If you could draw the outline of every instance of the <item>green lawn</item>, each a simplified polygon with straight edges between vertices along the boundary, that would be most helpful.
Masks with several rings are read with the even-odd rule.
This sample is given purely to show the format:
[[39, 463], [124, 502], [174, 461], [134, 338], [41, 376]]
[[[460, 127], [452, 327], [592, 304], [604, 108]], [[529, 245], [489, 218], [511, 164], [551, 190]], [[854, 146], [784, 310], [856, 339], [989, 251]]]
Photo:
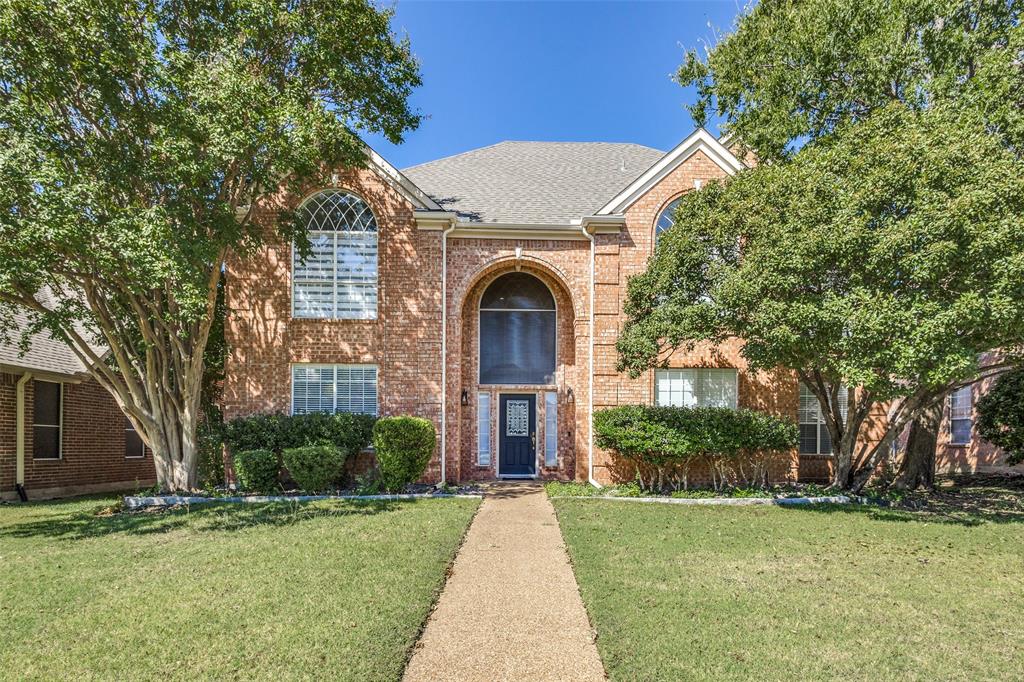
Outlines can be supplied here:
[[554, 502], [585, 602], [598, 635], [598, 646], [607, 670], [614, 680], [755, 679], [834, 679], [1009, 680], [1024, 676], [1024, 522], [1017, 500], [1017, 511], [937, 513], [892, 511], [861, 507], [774, 508], [760, 507], [690, 507], [558, 498]]
[[97, 515], [112, 499], [0, 506], [0, 678], [94, 679], [217, 678], [398, 680], [410, 650], [442, 585], [448, 566], [479, 503], [475, 500], [454, 499], [369, 503], [333, 502], [239, 506], [222, 504], [164, 513]]

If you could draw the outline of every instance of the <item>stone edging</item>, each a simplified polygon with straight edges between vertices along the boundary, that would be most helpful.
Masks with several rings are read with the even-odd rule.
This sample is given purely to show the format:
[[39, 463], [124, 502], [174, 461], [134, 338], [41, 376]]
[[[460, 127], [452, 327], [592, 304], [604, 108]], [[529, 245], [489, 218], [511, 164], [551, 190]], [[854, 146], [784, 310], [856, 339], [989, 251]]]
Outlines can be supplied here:
[[736, 506], [759, 505], [790, 506], [789, 505], [866, 503], [865, 499], [860, 497], [838, 496], [815, 497], [773, 498], [686, 498], [652, 497], [600, 496], [555, 496], [551, 499], [605, 500], [650, 503], [690, 505], [727, 505]]
[[444, 498], [458, 498], [479, 499], [483, 496], [479, 494], [416, 493], [418, 494], [344, 495], [239, 496], [216, 497], [196, 496], [124, 496], [124, 504], [127, 509], [139, 509], [147, 507], [166, 507], [220, 502], [243, 503], [298, 502], [306, 502], [323, 500], [380, 501], [389, 501]]

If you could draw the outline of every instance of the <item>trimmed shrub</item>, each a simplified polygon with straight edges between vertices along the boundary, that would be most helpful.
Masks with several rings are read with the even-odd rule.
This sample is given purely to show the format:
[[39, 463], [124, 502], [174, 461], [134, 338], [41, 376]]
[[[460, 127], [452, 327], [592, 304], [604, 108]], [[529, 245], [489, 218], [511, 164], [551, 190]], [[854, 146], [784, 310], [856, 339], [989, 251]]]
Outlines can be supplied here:
[[242, 450], [234, 455], [233, 460], [235, 471], [240, 487], [244, 490], [249, 492], [268, 493], [278, 488], [278, 478], [280, 466], [277, 454], [267, 449]]
[[332, 445], [317, 445], [295, 448], [291, 448], [283, 450], [283, 462], [291, 476], [303, 491], [312, 493], [326, 490], [341, 478], [346, 457], [338, 448]]
[[417, 480], [423, 475], [436, 446], [436, 431], [433, 422], [422, 418], [406, 416], [380, 418], [373, 427], [373, 438], [382, 486], [389, 491], [398, 491]]
[[369, 415], [342, 413], [333, 414], [321, 413], [311, 413], [299, 415], [263, 414], [235, 419], [224, 424], [224, 440], [232, 453], [261, 449], [269, 450], [280, 456], [287, 449], [321, 445], [333, 446], [341, 453], [343, 461], [368, 447], [371, 441], [375, 417]]
[[694, 464], [703, 463], [709, 467], [715, 488], [740, 482], [750, 485], [766, 485], [768, 458], [775, 453], [793, 448], [798, 440], [798, 428], [793, 422], [754, 410], [713, 407], [692, 408], [628, 405], [596, 411], [593, 424], [596, 444], [634, 462], [637, 468], [637, 478], [643, 487], [654, 490], [688, 488], [689, 471]]

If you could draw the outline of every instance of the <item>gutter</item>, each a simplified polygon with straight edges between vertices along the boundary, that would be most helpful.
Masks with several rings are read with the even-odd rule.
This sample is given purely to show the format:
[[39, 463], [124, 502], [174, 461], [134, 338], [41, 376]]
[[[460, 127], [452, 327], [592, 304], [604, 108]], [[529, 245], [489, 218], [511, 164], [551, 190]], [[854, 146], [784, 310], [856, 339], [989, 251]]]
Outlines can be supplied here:
[[16, 489], [21, 500], [27, 502], [27, 495], [24, 488], [25, 478], [25, 386], [32, 377], [31, 372], [25, 372], [16, 384]]
[[447, 410], [447, 243], [448, 235], [456, 228], [454, 216], [448, 227], [442, 232], [441, 239], [442, 274], [441, 279], [442, 305], [441, 352], [441, 435], [440, 444], [441, 484], [446, 483], [446, 454]]
[[588, 416], [589, 422], [587, 426], [588, 436], [588, 480], [590, 484], [598, 488], [603, 487], [594, 477], [593, 444], [594, 446], [593, 427], [594, 381], [594, 342], [595, 322], [594, 315], [596, 307], [595, 302], [595, 263], [596, 245], [594, 236], [588, 229], [589, 221], [584, 220], [580, 226], [581, 233], [590, 241], [590, 287], [589, 300], [590, 304], [589, 319], [589, 329]]

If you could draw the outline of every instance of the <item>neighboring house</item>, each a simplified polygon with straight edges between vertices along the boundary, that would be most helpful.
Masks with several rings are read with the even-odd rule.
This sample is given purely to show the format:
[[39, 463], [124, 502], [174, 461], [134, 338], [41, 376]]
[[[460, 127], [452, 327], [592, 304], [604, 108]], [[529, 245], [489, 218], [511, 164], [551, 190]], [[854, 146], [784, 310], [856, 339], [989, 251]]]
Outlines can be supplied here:
[[720, 140], [699, 129], [668, 153], [635, 144], [505, 142], [399, 171], [371, 151], [367, 169], [337, 171], [329, 187], [309, 187], [303, 196], [282, 195], [258, 209], [257, 218], [271, 234], [278, 211], [298, 208], [308, 222], [313, 251], [303, 263], [291, 245], [272, 237], [253, 258], [228, 264], [228, 355], [223, 401], [226, 418], [264, 412], [353, 411], [424, 416], [439, 425], [439, 450], [426, 475], [433, 480], [466, 481], [508, 476], [609, 482], [632, 477], [634, 471], [592, 445], [591, 411], [628, 403], [746, 406], [800, 420], [801, 446], [779, 460], [771, 475], [776, 481], [827, 476], [830, 446], [814, 405], [807, 402], [792, 372], [748, 372], [738, 340], [671, 356], [668, 369], [648, 372], [636, 380], [617, 372], [615, 342], [625, 320], [622, 307], [628, 277], [644, 270], [660, 231], [671, 225], [672, 208], [681, 195], [741, 171], [745, 166]]
[[86, 368], [66, 345], [44, 333], [33, 334], [25, 354], [19, 352], [18, 337], [27, 324], [24, 315], [15, 318], [20, 328], [11, 334], [12, 344], [0, 343], [0, 499], [17, 499], [19, 485], [30, 500], [77, 494], [125, 489], [154, 484], [155, 472], [152, 457], [109, 393], [90, 377]]

